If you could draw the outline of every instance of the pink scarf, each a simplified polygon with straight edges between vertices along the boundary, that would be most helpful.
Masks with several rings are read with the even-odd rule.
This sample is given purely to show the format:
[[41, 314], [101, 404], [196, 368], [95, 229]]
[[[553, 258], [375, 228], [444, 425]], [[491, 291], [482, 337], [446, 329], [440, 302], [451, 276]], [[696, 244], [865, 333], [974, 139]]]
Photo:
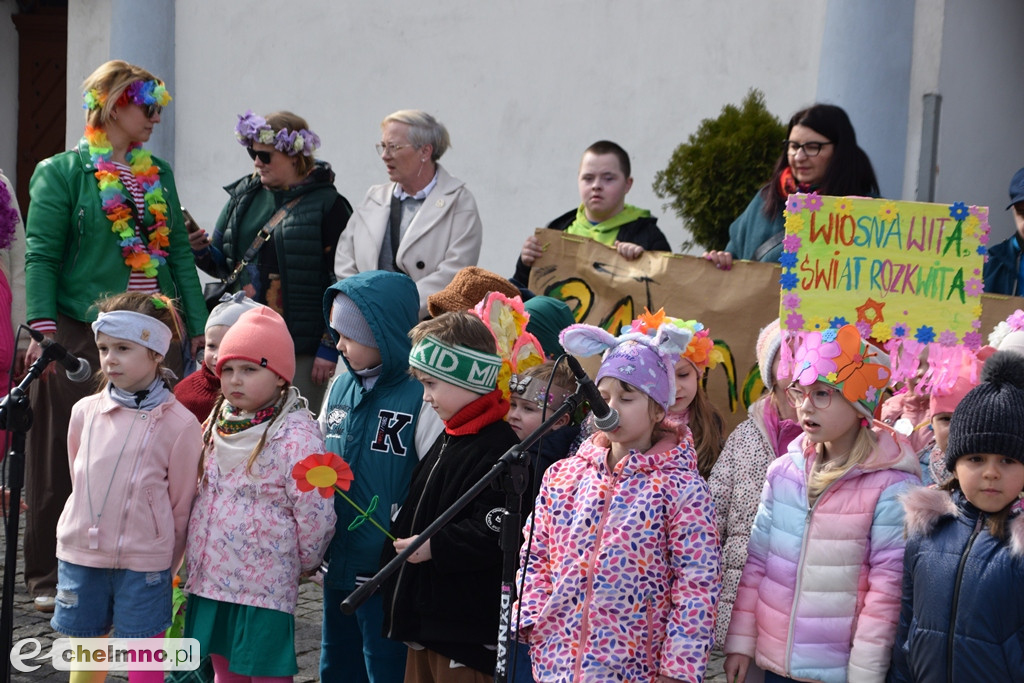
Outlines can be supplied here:
[[789, 444], [803, 432], [797, 422], [788, 419], [782, 420], [770, 400], [765, 400], [762, 414], [768, 438], [777, 457], [784, 454]]

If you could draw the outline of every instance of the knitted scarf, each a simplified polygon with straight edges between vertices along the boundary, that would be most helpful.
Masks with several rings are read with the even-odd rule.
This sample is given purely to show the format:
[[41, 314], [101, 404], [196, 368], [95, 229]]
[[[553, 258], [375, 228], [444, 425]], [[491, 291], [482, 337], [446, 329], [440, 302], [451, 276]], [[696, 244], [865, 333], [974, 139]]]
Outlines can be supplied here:
[[445, 432], [454, 436], [477, 434], [483, 427], [503, 419], [509, 409], [509, 404], [503, 397], [500, 389], [495, 390], [476, 399], [465, 406], [445, 423]]

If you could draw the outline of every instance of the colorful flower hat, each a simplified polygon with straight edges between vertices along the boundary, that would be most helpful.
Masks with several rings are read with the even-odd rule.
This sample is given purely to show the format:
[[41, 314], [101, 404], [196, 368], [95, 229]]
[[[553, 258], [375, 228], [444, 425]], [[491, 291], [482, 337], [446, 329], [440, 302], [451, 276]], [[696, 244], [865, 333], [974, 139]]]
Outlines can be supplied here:
[[803, 335], [793, 361], [793, 381], [805, 387], [819, 381], [840, 390], [844, 398], [851, 402], [857, 410], [869, 419], [873, 419], [875, 410], [889, 381], [890, 376], [889, 357], [879, 349], [863, 340], [855, 325], [846, 325], [838, 329], [832, 328], [819, 332], [809, 332]]
[[982, 356], [986, 358], [997, 350], [1006, 350], [1024, 353], [1024, 311], [1017, 309], [1004, 321], [998, 322], [988, 337], [988, 346], [983, 348]]
[[511, 377], [544, 362], [544, 353], [539, 341], [530, 333], [525, 330], [530, 318], [519, 295], [510, 298], [499, 291], [491, 291], [470, 311], [482, 320], [491, 332], [495, 339], [497, 353], [501, 359], [501, 365], [497, 379], [497, 386], [501, 389], [504, 399], [508, 401], [510, 394], [509, 382]]
[[940, 365], [936, 363], [929, 362], [929, 373], [935, 375], [930, 397], [930, 415], [948, 412], [952, 413], [960, 402], [970, 390], [979, 384], [980, 380], [981, 363], [976, 355], [968, 349], [964, 349], [964, 353], [959, 357], [958, 361]]
[[646, 307], [644, 313], [636, 319], [627, 327], [623, 327], [623, 332], [642, 333], [653, 337], [662, 325], [667, 324], [688, 331], [691, 335], [689, 343], [680, 355], [691, 362], [699, 372], [703, 373], [706, 369], [711, 369], [724, 360], [721, 351], [715, 347], [714, 341], [710, 337], [709, 330], [701, 323], [695, 320], [684, 320], [666, 315], [663, 307], [656, 313], [651, 313]]
[[666, 323], [659, 326], [653, 335], [642, 332], [628, 331], [617, 338], [601, 328], [585, 324], [573, 324], [561, 332], [560, 341], [565, 351], [580, 356], [589, 356], [604, 352], [601, 366], [594, 381], [598, 383], [605, 377], [613, 377], [629, 384], [648, 396], [666, 411], [675, 399], [674, 369], [676, 360], [689, 343], [693, 334], [690, 329]]

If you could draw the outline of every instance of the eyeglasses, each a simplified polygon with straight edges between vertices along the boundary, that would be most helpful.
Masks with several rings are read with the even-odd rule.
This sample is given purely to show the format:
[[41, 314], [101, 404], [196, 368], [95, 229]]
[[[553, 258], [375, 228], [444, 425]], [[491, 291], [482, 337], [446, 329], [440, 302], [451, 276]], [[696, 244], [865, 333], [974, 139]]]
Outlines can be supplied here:
[[408, 147], [414, 146], [410, 144], [397, 145], [390, 143], [379, 142], [375, 144], [375, 148], [378, 154], [379, 155], [383, 155], [386, 149], [389, 156], [393, 156], [397, 152]]
[[251, 147], [247, 147], [247, 151], [251, 159], [254, 161], [258, 158], [263, 164], [270, 164], [272, 157], [272, 151], [259, 151], [255, 150]]
[[816, 409], [823, 410], [829, 407], [834, 393], [836, 389], [829, 387], [813, 389], [807, 392], [795, 384], [791, 384], [786, 390], [786, 395], [789, 402], [793, 407], [800, 407], [809, 397], [812, 404]]
[[161, 105], [153, 104], [147, 105], [140, 105], [144, 112], [147, 119], [152, 119], [156, 115], [161, 114], [163, 108]]
[[794, 156], [802, 149], [807, 157], [816, 157], [824, 146], [835, 144], [832, 142], [808, 142], [803, 144], [788, 140], [784, 140], [783, 144], [789, 155]]

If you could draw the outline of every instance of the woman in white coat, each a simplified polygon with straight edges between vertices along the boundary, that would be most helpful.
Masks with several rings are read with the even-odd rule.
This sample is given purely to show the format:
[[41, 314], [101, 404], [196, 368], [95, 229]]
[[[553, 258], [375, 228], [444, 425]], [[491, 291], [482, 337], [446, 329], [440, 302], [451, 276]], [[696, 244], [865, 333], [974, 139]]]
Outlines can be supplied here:
[[376, 148], [385, 164], [391, 182], [371, 187], [342, 232], [335, 255], [335, 271], [339, 280], [363, 271], [380, 269], [406, 273], [416, 282], [420, 299], [420, 318], [427, 318], [427, 298], [447, 285], [461, 268], [477, 264], [482, 240], [482, 225], [474, 198], [462, 181], [451, 175], [437, 162], [450, 145], [447, 129], [431, 115], [420, 110], [400, 110], [386, 117], [381, 123], [382, 137]]

